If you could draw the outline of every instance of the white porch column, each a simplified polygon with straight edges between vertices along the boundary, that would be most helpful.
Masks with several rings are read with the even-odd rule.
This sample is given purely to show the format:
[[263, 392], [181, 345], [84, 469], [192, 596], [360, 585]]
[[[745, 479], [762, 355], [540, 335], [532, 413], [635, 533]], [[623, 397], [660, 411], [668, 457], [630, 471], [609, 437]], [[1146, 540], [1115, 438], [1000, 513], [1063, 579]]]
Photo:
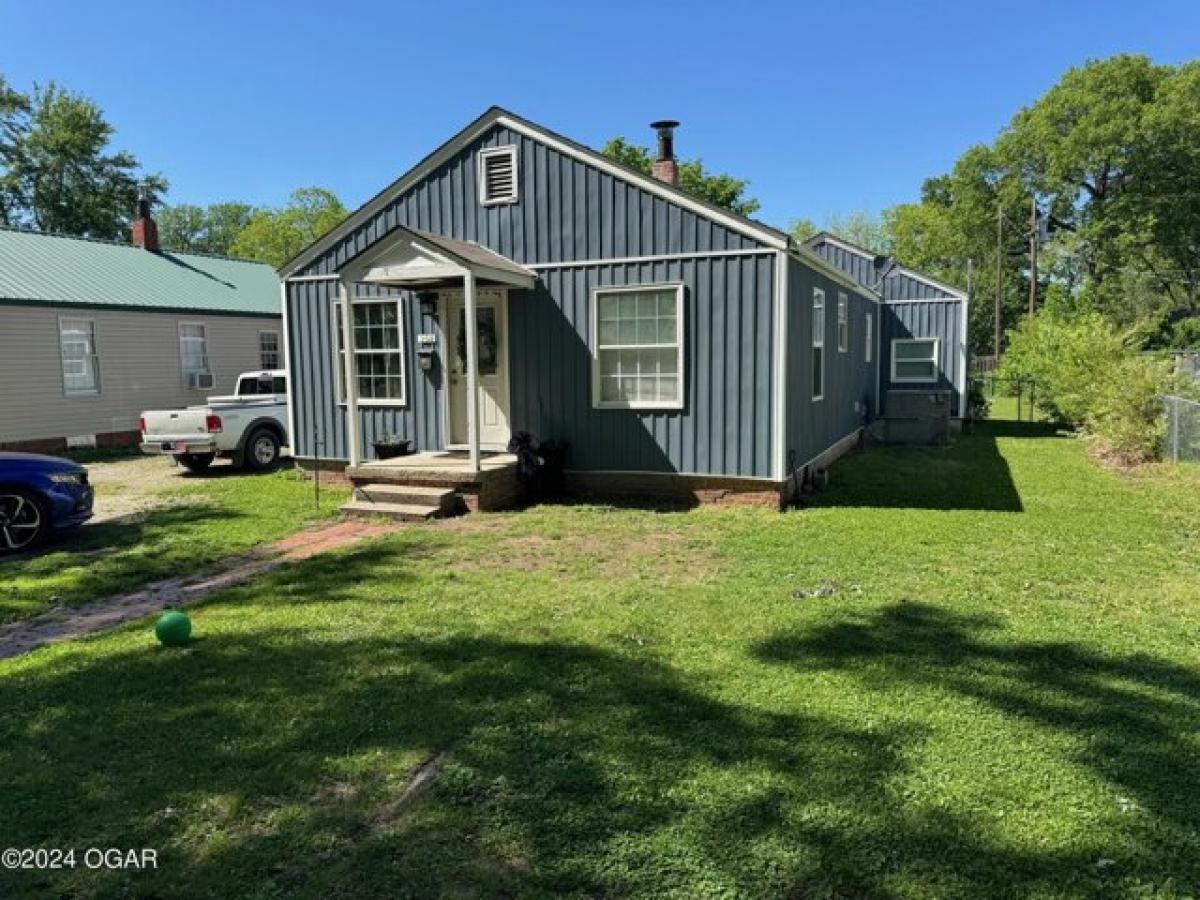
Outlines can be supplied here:
[[478, 355], [477, 339], [476, 286], [474, 272], [468, 271], [463, 275], [464, 293], [464, 326], [466, 333], [467, 364], [466, 368], [467, 388], [467, 414], [469, 454], [471, 470], [477, 474], [480, 470]]
[[352, 292], [345, 281], [339, 280], [339, 298], [341, 305], [341, 319], [345, 350], [343, 362], [343, 374], [346, 398], [346, 428], [350, 467], [356, 467], [361, 463], [360, 428], [358, 409], [358, 389], [354, 353], [355, 345], [354, 341], [353, 314], [351, 303]]

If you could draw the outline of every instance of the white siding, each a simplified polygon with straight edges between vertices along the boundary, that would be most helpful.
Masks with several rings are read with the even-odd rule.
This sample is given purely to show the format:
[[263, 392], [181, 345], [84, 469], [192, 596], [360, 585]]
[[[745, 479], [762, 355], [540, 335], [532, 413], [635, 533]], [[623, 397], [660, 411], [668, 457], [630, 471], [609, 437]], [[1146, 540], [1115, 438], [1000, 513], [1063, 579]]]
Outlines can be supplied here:
[[[0, 443], [136, 430], [139, 413], [150, 408], [174, 408], [203, 402], [206, 396], [231, 393], [238, 373], [260, 368], [259, 330], [282, 330], [279, 317], [226, 316], [200, 313], [171, 313], [89, 309], [79, 306], [0, 306]], [[100, 393], [91, 395], [65, 396], [59, 346], [59, 316], [94, 320], [100, 372]], [[209, 359], [215, 382], [212, 390], [188, 390], [183, 387], [178, 331], [179, 322], [202, 322], [206, 327]]]

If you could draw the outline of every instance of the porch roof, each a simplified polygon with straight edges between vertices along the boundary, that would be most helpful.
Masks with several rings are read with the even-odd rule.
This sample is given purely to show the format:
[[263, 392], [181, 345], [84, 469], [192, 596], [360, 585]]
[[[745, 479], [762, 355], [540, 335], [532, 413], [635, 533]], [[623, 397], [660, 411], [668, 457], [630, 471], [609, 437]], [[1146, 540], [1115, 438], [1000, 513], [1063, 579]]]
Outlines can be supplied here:
[[345, 263], [338, 273], [345, 282], [363, 282], [400, 287], [418, 288], [461, 287], [464, 273], [471, 272], [481, 285], [495, 284], [532, 288], [536, 280], [535, 272], [492, 250], [476, 243], [398, 226], [379, 242]]

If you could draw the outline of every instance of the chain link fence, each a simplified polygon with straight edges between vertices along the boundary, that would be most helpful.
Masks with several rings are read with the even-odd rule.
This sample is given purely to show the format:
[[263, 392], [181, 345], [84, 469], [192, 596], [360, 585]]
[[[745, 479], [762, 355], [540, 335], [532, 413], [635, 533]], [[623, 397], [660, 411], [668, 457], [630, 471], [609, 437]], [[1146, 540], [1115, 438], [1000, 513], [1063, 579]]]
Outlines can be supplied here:
[[1172, 462], [1200, 462], [1200, 402], [1173, 395], [1168, 395], [1163, 397], [1166, 416], [1166, 430], [1164, 442], [1164, 458]]

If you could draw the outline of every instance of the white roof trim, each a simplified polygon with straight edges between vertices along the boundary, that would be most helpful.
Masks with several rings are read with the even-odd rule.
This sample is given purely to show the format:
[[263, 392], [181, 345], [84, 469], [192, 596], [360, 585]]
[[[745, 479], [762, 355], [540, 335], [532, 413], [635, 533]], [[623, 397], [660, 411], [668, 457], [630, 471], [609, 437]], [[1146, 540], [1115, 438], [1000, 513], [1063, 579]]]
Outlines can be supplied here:
[[497, 125], [502, 125], [571, 157], [715, 222], [735, 232], [756, 240], [773, 249], [786, 249], [789, 242], [786, 237], [765, 226], [757, 226], [739, 217], [713, 208], [649, 176], [631, 171], [608, 160], [597, 152], [583, 150], [494, 107], [407, 172], [351, 214], [337, 226], [285, 264], [278, 272], [285, 280], [332, 247], [489, 129]]
[[868, 287], [861, 284], [811, 249], [801, 244], [794, 244], [788, 251], [792, 258], [818, 271], [838, 284], [859, 294], [874, 300], [877, 304], [881, 302], [881, 297], [877, 292]]
[[[891, 271], [895, 271], [936, 288], [952, 294], [957, 298], [966, 299], [966, 292], [939, 281], [927, 275], [920, 273], [895, 262]], [[814, 236], [814, 241], [825, 242], [865, 259], [873, 261], [877, 255], [887, 255], [874, 253], [846, 242], [826, 232], [822, 232]]]

